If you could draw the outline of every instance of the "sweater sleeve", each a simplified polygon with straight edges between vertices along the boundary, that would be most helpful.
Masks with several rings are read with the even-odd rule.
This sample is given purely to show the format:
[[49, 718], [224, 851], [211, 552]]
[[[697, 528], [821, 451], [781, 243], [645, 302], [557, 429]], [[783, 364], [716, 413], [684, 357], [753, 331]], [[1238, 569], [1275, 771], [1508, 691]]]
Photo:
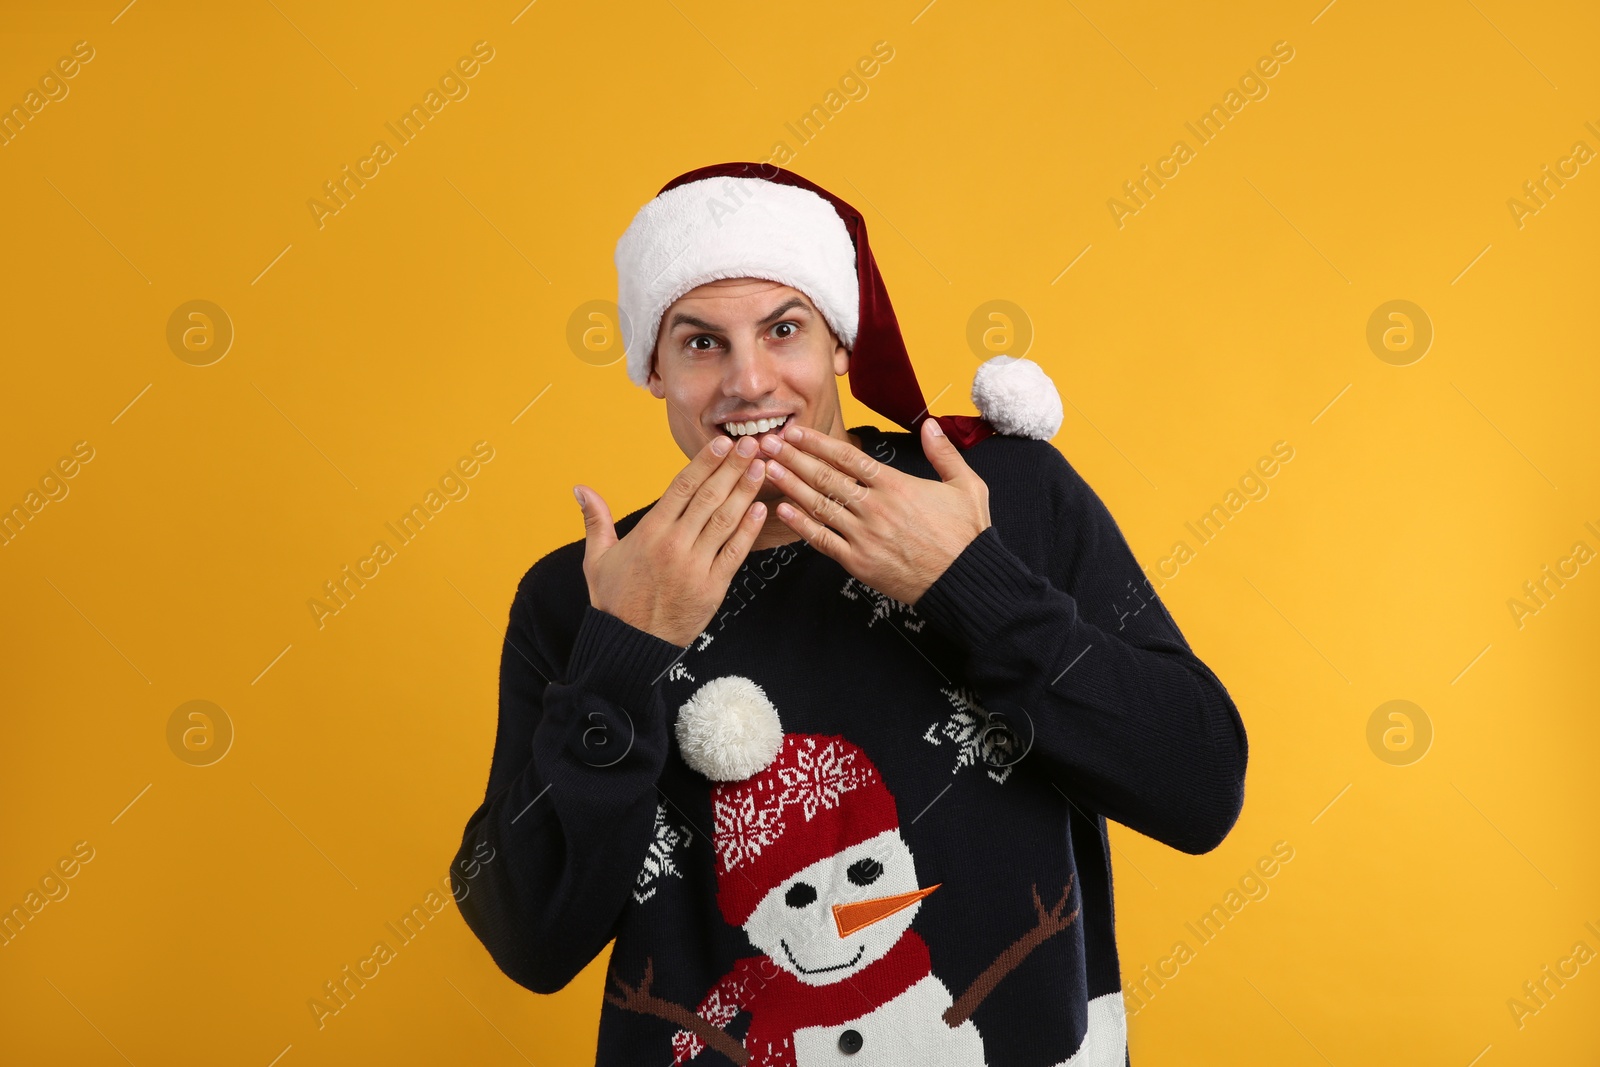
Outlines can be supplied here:
[[1248, 748], [1243, 722], [1227, 690], [1190, 648], [1140, 569], [1116, 524], [1102, 502], [1053, 446], [1044, 445], [1043, 470], [1031, 491], [1048, 494], [1050, 528], [1038, 540], [1050, 557], [1039, 574], [1009, 548], [994, 525], [978, 536], [913, 606], [955, 642], [965, 657], [964, 672], [989, 712], [1001, 711], [1018, 745], [1029, 746], [1017, 762], [1038, 761], [1063, 792], [1077, 803], [1188, 854], [1204, 854], [1223, 842], [1242, 809]]
[[501, 657], [498, 728], [485, 799], [468, 821], [452, 871], [452, 889], [465, 921], [509, 978], [539, 994], [559, 991], [606, 946], [626, 905], [652, 838], [658, 781], [668, 752], [666, 717], [657, 682], [684, 650], [586, 604], [566, 663], [544, 635], [536, 566], [515, 594]]

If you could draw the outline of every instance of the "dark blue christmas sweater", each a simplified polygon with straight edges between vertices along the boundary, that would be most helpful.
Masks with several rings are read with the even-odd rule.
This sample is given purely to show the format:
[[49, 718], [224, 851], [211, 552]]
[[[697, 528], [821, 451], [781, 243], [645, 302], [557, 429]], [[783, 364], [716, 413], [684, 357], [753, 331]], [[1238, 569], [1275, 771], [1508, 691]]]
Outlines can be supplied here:
[[[1248, 747], [1243, 721], [1224, 686], [1193, 653], [1143, 575], [1110, 513], [1058, 450], [1044, 442], [994, 435], [963, 453], [990, 489], [991, 523], [912, 606], [873, 591], [802, 540], [749, 553], [716, 617], [685, 650], [589, 606], [580, 539], [551, 552], [527, 571], [514, 596], [501, 663], [498, 729], [484, 802], [468, 821], [453, 872], [462, 916], [509, 978], [537, 993], [557, 992], [614, 940], [598, 1034], [598, 1065], [885, 1064], [1114, 1067], [1128, 1063], [1106, 820], [1113, 820], [1190, 855], [1222, 842], [1242, 810]], [[676, 728], [688, 710], [717, 704], [774, 708], [782, 730], [771, 763], [741, 780], [713, 781], [685, 763]], [[936, 477], [914, 434], [854, 428], [872, 456], [913, 476]], [[647, 508], [617, 522], [625, 535]]]

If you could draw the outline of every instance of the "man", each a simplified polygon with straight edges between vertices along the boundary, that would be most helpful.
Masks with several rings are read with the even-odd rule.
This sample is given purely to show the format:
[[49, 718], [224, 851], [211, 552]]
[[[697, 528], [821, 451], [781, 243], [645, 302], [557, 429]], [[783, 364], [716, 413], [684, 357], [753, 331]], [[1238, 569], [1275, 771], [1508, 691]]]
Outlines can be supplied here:
[[[598, 491], [576, 487], [587, 535], [535, 563], [516, 590], [502, 662], [499, 727], [485, 800], [468, 822], [454, 871], [462, 915], [508, 976], [535, 992], [556, 992], [613, 940], [597, 1063], [877, 1064], [1108, 1065], [1129, 1063], [1114, 931], [1108, 817], [1192, 855], [1217, 847], [1243, 807], [1246, 731], [1227, 690], [1194, 655], [1147, 583], [1108, 511], [1049, 441], [1061, 424], [1060, 399], [1034, 363], [1001, 357], [981, 367], [973, 397], [984, 417], [928, 416], [858, 212], [801, 177], [767, 164], [722, 164], [681, 175], [640, 211], [618, 245], [619, 299], [630, 377], [664, 401], [669, 428], [690, 462], [655, 503], [616, 522]], [[836, 378], [848, 374], [853, 394], [912, 433], [842, 425]]]

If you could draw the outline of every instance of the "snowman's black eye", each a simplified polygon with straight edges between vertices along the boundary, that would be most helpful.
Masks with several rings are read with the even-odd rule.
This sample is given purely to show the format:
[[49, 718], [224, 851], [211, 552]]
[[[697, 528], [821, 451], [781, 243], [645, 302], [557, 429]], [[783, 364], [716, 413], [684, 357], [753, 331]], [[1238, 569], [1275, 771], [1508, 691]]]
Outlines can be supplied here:
[[874, 858], [864, 858], [852, 864], [847, 870], [847, 876], [850, 882], [859, 886], [866, 886], [877, 880], [882, 874], [884, 869], [882, 864]]
[[792, 908], [801, 908], [805, 907], [817, 899], [818, 895], [817, 890], [809, 884], [804, 882], [797, 882], [786, 892], [785, 903]]

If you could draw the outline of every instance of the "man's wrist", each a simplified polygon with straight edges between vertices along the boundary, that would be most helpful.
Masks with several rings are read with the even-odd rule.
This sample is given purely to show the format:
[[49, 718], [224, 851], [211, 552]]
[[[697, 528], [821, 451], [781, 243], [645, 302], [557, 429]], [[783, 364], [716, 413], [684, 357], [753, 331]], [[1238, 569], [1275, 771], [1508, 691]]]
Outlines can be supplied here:
[[957, 639], [967, 648], [977, 648], [1003, 629], [1019, 603], [1036, 594], [1041, 579], [1004, 545], [991, 525], [972, 540], [917, 602], [917, 610], [939, 629]]
[[926, 580], [921, 582], [913, 597], [904, 601], [909, 606], [915, 606], [928, 592], [950, 569], [955, 563], [971, 546], [984, 531], [991, 528], [986, 524], [952, 552], [948, 556], [937, 570], [926, 575]]
[[697, 634], [690, 634], [680, 641], [681, 635], [673, 628], [657, 620], [640, 618], [631, 613], [591, 604], [595, 611], [608, 615], [624, 625], [682, 649], [689, 645]]

